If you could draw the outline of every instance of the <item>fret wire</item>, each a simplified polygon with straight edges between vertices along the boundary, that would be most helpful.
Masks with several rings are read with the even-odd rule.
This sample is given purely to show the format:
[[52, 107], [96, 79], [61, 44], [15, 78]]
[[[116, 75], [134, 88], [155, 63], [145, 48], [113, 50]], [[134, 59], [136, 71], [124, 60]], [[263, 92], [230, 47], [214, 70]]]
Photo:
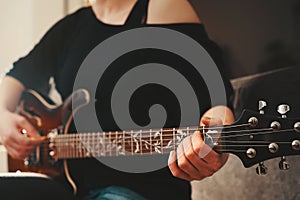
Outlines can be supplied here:
[[[61, 155], [61, 147], [59, 146], [57, 147], [56, 147], [58, 155], [59, 158]], [[54, 141], [55, 141], [55, 140], [54, 139]]]
[[79, 140], [77, 139], [78, 135], [73, 136], [75, 137], [75, 153], [76, 151], [75, 155], [76, 153], [76, 158], [80, 157], [79, 156]]
[[115, 146], [116, 149], [116, 154], [118, 157], [118, 138], [119, 140], [118, 135], [118, 131], [116, 131], [115, 135], [116, 133], [115, 141], [116, 145], [115, 143], [116, 147]]
[[[63, 156], [66, 157], [67, 153], [66, 149], [67, 151], [66, 146], [67, 145], [63, 144], [63, 153], [64, 151]], [[63, 140], [63, 142], [64, 142], [64, 141]]]
[[[68, 144], [68, 152], [69, 152], [68, 158], [70, 158], [72, 156], [72, 151], [71, 151], [72, 143], [71, 144], [72, 140], [70, 140], [70, 138], [68, 136], [66, 140], [66, 142], [68, 142], [69, 144]], [[71, 142], [70, 142], [71, 141]]]
[[74, 139], [76, 139], [75, 135], [73, 135], [72, 140], [73, 140], [72, 143], [72, 153], [73, 155], [72, 156], [76, 158], [76, 140]]
[[70, 142], [69, 146], [70, 156], [71, 158], [73, 155], [72, 147], [73, 143], [72, 145], [73, 139], [72, 135], [69, 140]]
[[73, 147], [72, 151], [73, 149], [73, 155], [76, 159], [76, 151], [77, 153], [76, 148], [76, 139], [75, 141], [76, 138], [74, 134], [73, 139], [73, 144], [72, 149]]
[[112, 154], [111, 141], [111, 132], [109, 132], [109, 144], [111, 145], [108, 145], [110, 157]]
[[98, 153], [99, 149], [98, 151], [99, 147], [98, 138], [98, 134], [94, 132], [92, 133], [93, 137], [93, 140], [95, 144], [94, 145], [93, 153], [94, 155], [92, 156], [97, 157], [98, 157]]
[[76, 145], [76, 149], [78, 159], [80, 156], [80, 141], [78, 139], [79, 135], [76, 135], [76, 141], [77, 139]]
[[125, 131], [123, 131], [122, 140], [122, 148], [126, 156], [125, 141], [126, 143], [125, 136]]
[[[92, 152], [93, 156], [97, 157], [95, 156], [97, 156], [96, 153], [95, 148], [96, 150], [96, 144], [98, 143], [94, 142], [93, 143], [93, 147]], [[96, 134], [92, 133], [91, 132], [92, 140], [95, 141], [95, 135]]]
[[[67, 151], [66, 147], [67, 146], [63, 144], [63, 154], [64, 158], [65, 158], [67, 154], [66, 149]], [[65, 142], [63, 141], [62, 141], [63, 143]]]
[[87, 148], [85, 142], [87, 137], [86, 134], [83, 136], [83, 141], [84, 143], [83, 144], [85, 148], [84, 149], [82, 157], [85, 158], [85, 156], [87, 152]]
[[163, 133], [163, 129], [161, 128], [160, 136], [161, 144], [161, 153], [163, 153], [163, 141], [162, 137]]
[[85, 157], [87, 148], [86, 145], [86, 134], [82, 136], [83, 144], [85, 148], [84, 147], [83, 155], [83, 159]]
[[76, 151], [77, 153], [76, 148], [76, 135], [72, 134], [71, 138], [72, 136], [72, 157], [73, 155], [76, 159]]
[[143, 154], [142, 147], [143, 149], [142, 140], [142, 130], [140, 130], [140, 154]]
[[153, 146], [152, 141], [152, 129], [150, 129], [150, 151], [151, 155], [153, 153], [152, 144]]
[[66, 140], [69, 142], [68, 148], [69, 152], [69, 157], [73, 156], [72, 155], [72, 148], [71, 150], [72, 144], [72, 137], [70, 137]]
[[69, 150], [68, 137], [67, 137], [65, 142], [68, 144], [66, 145], [67, 151], [67, 157], [69, 157], [69, 152], [70, 154]]
[[131, 131], [131, 153], [133, 156], [133, 131]]
[[66, 143], [68, 143], [67, 147], [68, 151], [68, 158], [69, 158], [71, 153], [70, 148], [70, 138], [72, 137], [67, 137], [66, 139]]
[[74, 147], [73, 147], [75, 159], [76, 158], [78, 157], [78, 144], [77, 135], [75, 135], [73, 136], [74, 140], [73, 138], [74, 142]]
[[86, 137], [85, 142], [88, 144], [85, 146], [88, 146], [84, 149], [86, 149], [84, 156], [85, 157], [87, 157], [87, 155], [89, 151], [89, 145], [88, 134], [86, 134], [86, 135], [85, 139]]
[[[58, 145], [60, 146], [60, 152], [61, 150], [60, 156], [62, 157], [64, 153], [62, 145]], [[57, 141], [58, 144], [61, 144], [61, 142]], [[57, 136], [56, 140], [60, 139], [58, 138]], [[54, 143], [54, 145], [55, 145], [55, 144]]]
[[[100, 140], [101, 141], [100, 137], [101, 139], [101, 135], [99, 134], [97, 134], [97, 142], [99, 143], [98, 156], [100, 157], [101, 156], [101, 152], [103, 144], [103, 142], [101, 144]], [[101, 140], [103, 141], [103, 139]], [[102, 146], [101, 147], [101, 145], [102, 145]]]
[[77, 138], [79, 141], [79, 151], [80, 149], [79, 153], [79, 157], [83, 157], [82, 156], [83, 147], [82, 140], [80, 140], [80, 136], [78, 133]]
[[104, 132], [102, 133], [103, 147], [103, 152], [100, 153], [103, 153], [104, 156], [106, 156], [106, 138], [104, 137], [106, 137]]
[[80, 154], [81, 158], [82, 158], [84, 154], [84, 150], [85, 148], [82, 142], [81, 141], [80, 146], [81, 151]]
[[87, 140], [88, 138], [88, 134], [85, 134], [84, 139], [85, 150], [84, 153], [83, 157], [85, 158], [88, 152], [88, 147], [89, 145]]

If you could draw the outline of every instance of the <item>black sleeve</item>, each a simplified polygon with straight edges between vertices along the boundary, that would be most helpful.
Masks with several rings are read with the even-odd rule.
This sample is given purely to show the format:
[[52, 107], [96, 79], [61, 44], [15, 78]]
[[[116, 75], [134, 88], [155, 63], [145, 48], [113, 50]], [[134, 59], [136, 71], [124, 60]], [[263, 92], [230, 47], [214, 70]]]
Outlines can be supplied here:
[[6, 75], [11, 76], [17, 79], [27, 88], [33, 89], [43, 93], [47, 91], [49, 86], [48, 82], [50, 77], [54, 75], [58, 67], [62, 64], [63, 54], [64, 49], [66, 45], [66, 41], [68, 37], [68, 32], [70, 32], [72, 18], [68, 16], [58, 22], [51, 28], [35, 46], [28, 55], [19, 59], [19, 60], [13, 63], [13, 68]]
[[205, 27], [201, 24], [196, 24], [192, 23], [190, 24], [177, 24], [163, 25], [163, 27], [178, 31], [190, 37], [199, 43], [208, 53], [214, 61], [218, 68], [223, 79], [224, 84], [226, 92], [226, 98], [227, 102], [226, 106], [227, 106], [233, 110], [233, 105], [234, 91], [228, 77], [228, 71], [226, 64], [225, 64], [222, 50], [215, 42], [210, 39], [205, 30]]

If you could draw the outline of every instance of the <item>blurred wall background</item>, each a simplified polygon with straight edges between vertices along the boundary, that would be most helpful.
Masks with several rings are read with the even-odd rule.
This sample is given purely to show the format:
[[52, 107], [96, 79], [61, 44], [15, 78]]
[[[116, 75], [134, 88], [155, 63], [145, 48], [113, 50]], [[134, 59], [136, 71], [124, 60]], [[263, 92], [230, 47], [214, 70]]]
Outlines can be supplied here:
[[0, 20], [0, 26], [1, 30], [0, 35], [0, 73], [11, 67], [13, 62], [17, 60], [20, 57], [26, 55], [41, 38], [51, 26], [66, 15], [66, 14], [74, 11], [85, 4], [85, 0], [18, 0], [16, 1], [0, 0], [0, 11], [1, 15]]
[[29, 50], [33, 48], [34, 44], [37, 43], [44, 33], [58, 20], [63, 17], [64, 13], [64, 5], [62, 0], [53, 0], [49, 1], [45, 0], [22, 0], [14, 1], [0, 0], [0, 11], [1, 15], [0, 20], [0, 26], [1, 30], [0, 35], [0, 70], [4, 70], [6, 68], [11, 66], [13, 62], [17, 60], [21, 56], [23, 56], [28, 53]]

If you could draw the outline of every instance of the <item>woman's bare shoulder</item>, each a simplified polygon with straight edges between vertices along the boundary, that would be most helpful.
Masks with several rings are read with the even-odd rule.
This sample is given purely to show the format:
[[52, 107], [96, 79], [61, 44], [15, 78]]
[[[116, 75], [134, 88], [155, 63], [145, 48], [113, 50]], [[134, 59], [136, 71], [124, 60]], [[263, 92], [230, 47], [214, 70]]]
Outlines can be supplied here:
[[163, 24], [184, 23], [201, 23], [201, 22], [194, 9], [188, 0], [149, 0], [149, 6], [147, 23], [150, 24]]

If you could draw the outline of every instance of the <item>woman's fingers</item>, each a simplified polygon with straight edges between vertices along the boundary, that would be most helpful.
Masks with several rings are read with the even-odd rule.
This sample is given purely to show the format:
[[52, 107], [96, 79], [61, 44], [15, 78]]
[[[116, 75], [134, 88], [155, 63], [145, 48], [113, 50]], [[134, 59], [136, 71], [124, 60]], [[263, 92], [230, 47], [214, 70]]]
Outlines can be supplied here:
[[7, 149], [9, 154], [14, 158], [23, 159], [27, 157], [35, 148], [39, 144], [47, 138], [43, 137], [40, 137], [37, 130], [28, 122], [26, 118], [17, 114], [9, 112], [2, 112], [0, 117], [4, 120], [0, 123], [2, 123], [2, 127], [0, 127], [0, 131], [1, 141]]
[[173, 176], [186, 180], [190, 181], [192, 180], [190, 176], [183, 171], [183, 170], [178, 167], [177, 160], [177, 155], [176, 151], [171, 151], [170, 154], [168, 162], [168, 165], [170, 170], [173, 175]]
[[191, 136], [186, 137], [180, 144], [175, 152], [170, 155], [169, 160], [169, 167], [173, 175], [180, 178], [187, 180], [200, 180], [206, 177], [210, 176], [220, 169], [224, 164], [227, 158], [227, 155], [217, 153], [207, 145], [204, 142], [201, 136], [200, 132], [196, 132]]

